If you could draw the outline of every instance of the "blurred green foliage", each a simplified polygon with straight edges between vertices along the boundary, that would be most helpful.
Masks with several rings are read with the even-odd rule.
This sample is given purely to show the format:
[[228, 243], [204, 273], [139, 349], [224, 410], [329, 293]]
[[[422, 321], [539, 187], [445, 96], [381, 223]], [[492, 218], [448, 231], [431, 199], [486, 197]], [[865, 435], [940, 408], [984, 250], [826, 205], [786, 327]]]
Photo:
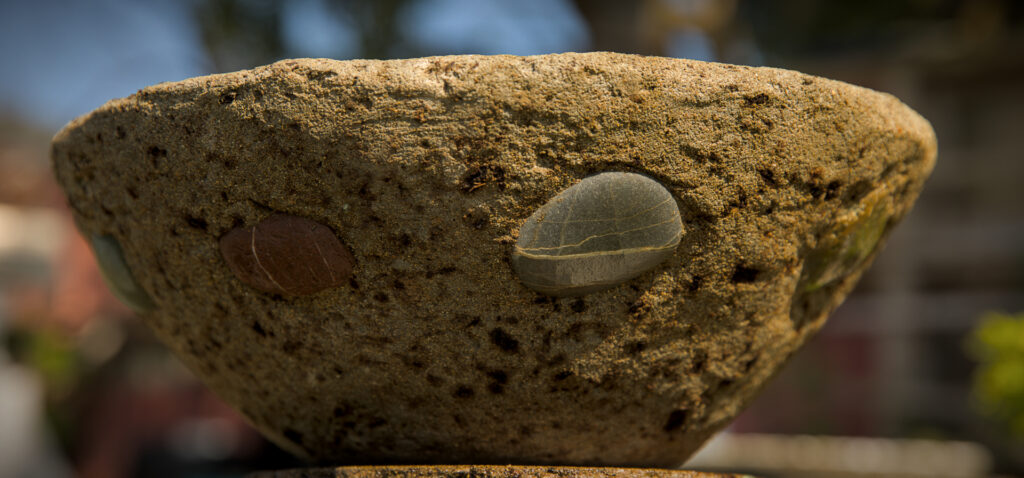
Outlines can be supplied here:
[[44, 328], [37, 329], [18, 328], [11, 330], [6, 338], [7, 346], [14, 360], [27, 366], [40, 374], [46, 389], [52, 394], [61, 398], [73, 389], [84, 368], [83, 361], [75, 349], [75, 345], [68, 335], [57, 331]]
[[4, 338], [4, 345], [14, 361], [36, 372], [42, 381], [45, 398], [45, 406], [47, 419], [58, 442], [65, 451], [73, 449], [76, 445], [75, 439], [82, 421], [76, 418], [76, 408], [71, 405], [82, 398], [82, 383], [89, 380], [92, 369], [76, 347], [75, 341], [68, 333], [44, 327], [13, 327]]
[[1024, 312], [1014, 315], [999, 313], [989, 313], [983, 317], [981, 322], [968, 337], [967, 350], [978, 363], [974, 376], [973, 393], [982, 413], [993, 419], [1003, 423], [1012, 435], [1024, 438]]

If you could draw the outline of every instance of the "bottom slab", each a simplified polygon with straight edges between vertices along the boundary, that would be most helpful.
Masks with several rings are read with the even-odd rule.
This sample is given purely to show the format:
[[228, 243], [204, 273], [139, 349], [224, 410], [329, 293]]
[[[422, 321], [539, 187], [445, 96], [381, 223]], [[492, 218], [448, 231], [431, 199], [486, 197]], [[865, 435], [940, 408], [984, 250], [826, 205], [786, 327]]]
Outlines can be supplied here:
[[585, 467], [551, 466], [474, 465], [417, 465], [415, 466], [352, 466], [293, 469], [252, 473], [248, 478], [456, 478], [630, 478], [752, 478], [747, 475], [711, 473], [693, 471], [645, 468]]

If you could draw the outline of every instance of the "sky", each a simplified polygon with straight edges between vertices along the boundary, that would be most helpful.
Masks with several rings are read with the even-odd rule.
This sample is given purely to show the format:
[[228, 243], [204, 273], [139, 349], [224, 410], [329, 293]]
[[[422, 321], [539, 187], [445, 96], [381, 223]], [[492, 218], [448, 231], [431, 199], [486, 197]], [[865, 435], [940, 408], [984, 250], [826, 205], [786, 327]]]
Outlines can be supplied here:
[[[195, 27], [191, 24], [186, 0], [42, 0], [28, 1], [0, 0], [0, 113], [14, 114], [54, 131], [76, 117], [97, 108], [110, 99], [127, 96], [144, 87], [164, 81], [175, 81], [211, 72]], [[467, 0], [423, 0], [402, 14], [403, 30], [410, 40], [447, 53], [513, 54], [524, 55], [583, 50], [588, 42], [586, 27], [568, 2], [552, 0], [520, 0], [514, 2]], [[346, 25], [323, 13], [322, 0], [300, 0], [288, 2], [282, 25], [285, 39], [291, 48], [304, 56], [323, 57], [335, 52], [335, 58], [356, 55], [358, 39]]]
[[109, 99], [126, 96], [143, 87], [164, 81], [175, 81], [202, 74], [204, 59], [186, 12], [173, 10], [170, 2], [41, 0], [20, 2], [0, 0], [0, 64], [4, 70], [0, 78], [0, 111], [13, 112], [47, 127], [58, 127], [76, 117], [100, 106]]

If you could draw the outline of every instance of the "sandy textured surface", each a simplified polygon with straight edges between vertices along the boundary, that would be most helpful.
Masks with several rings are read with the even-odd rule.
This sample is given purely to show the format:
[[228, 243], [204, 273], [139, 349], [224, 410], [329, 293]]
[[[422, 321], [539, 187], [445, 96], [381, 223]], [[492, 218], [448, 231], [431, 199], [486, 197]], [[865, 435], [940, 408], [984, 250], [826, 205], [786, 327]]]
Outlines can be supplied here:
[[351, 467], [298, 469], [248, 474], [248, 478], [754, 478], [747, 475], [722, 474], [677, 470], [632, 468], [556, 467], [483, 465], [442, 465], [438, 466], [361, 466]]
[[[157, 307], [143, 317], [205, 382], [273, 440], [294, 453], [339, 462], [436, 462], [676, 465], [731, 420], [850, 290], [888, 232], [908, 211], [935, 161], [935, 139], [929, 123], [892, 96], [792, 71], [597, 53], [522, 57], [455, 56], [393, 61], [288, 60], [257, 69], [156, 85], [71, 122], [53, 141], [54, 166], [84, 234], [109, 234], [122, 243], [127, 263]], [[510, 254], [525, 218], [562, 190], [601, 171], [634, 171], [660, 181], [677, 200], [685, 231], [676, 253], [656, 268], [615, 288], [576, 298], [551, 299], [523, 287], [510, 267]], [[331, 228], [356, 260], [350, 281], [308, 296], [279, 296], [254, 289], [235, 278], [219, 252], [218, 239], [232, 228], [250, 226], [277, 212], [305, 217]]]

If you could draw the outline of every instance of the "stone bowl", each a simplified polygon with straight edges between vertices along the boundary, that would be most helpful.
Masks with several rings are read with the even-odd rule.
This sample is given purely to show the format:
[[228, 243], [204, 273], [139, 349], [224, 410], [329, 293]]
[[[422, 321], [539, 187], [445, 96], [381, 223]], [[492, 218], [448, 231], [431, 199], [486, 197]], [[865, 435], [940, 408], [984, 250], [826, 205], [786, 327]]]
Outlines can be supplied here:
[[[535, 56], [457, 56], [385, 61], [287, 60], [250, 70], [155, 85], [73, 121], [53, 139], [53, 164], [81, 232], [93, 241], [113, 289], [135, 307], [163, 341], [210, 387], [271, 440], [299, 456], [335, 463], [492, 463], [677, 466], [734, 417], [850, 291], [894, 225], [907, 213], [935, 162], [936, 142], [930, 124], [891, 95], [791, 71], [606, 53]], [[652, 269], [605, 289], [572, 296], [545, 295], [523, 285], [511, 263], [520, 229], [531, 215], [569, 187], [601, 172], [637, 173], [663, 185], [680, 211], [680, 244]], [[255, 254], [265, 234], [273, 235], [273, 260]]]

